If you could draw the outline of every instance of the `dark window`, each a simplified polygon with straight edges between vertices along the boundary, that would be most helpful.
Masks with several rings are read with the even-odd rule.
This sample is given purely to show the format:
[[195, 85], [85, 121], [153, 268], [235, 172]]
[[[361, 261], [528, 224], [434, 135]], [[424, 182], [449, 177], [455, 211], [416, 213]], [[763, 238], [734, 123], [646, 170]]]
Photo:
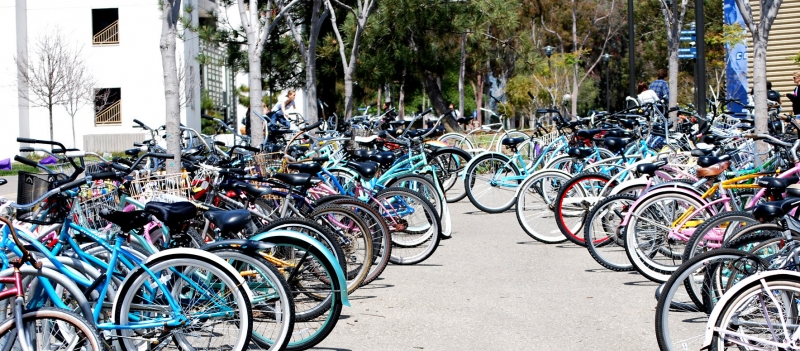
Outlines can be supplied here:
[[106, 9], [92, 9], [92, 17], [93, 45], [119, 44], [118, 8], [108, 8]]
[[95, 89], [95, 125], [121, 124], [121, 88], [102, 88], [100, 89]]

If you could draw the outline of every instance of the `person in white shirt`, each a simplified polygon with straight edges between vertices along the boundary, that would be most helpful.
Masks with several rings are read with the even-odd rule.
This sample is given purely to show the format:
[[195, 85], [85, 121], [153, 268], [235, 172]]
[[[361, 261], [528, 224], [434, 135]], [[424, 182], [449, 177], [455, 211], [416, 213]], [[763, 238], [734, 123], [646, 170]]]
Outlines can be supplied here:
[[640, 104], [652, 103], [660, 101], [658, 94], [654, 91], [649, 89], [648, 83], [641, 80], [638, 84], [638, 94], [637, 98]]
[[295, 98], [296, 92], [293, 90], [289, 90], [287, 94], [286, 100], [279, 102], [273, 107], [272, 111], [271, 119], [271, 123], [277, 123], [284, 126], [284, 127], [289, 128], [291, 123], [286, 119], [287, 111], [295, 108]]

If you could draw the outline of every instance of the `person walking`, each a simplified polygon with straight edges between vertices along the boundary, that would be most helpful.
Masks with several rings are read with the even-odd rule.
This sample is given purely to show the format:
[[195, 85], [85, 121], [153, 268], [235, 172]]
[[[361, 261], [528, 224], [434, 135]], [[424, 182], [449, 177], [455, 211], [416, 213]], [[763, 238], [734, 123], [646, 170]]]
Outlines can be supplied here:
[[792, 105], [793, 115], [797, 116], [800, 115], [800, 71], [796, 71], [793, 75], [793, 81], [796, 86], [792, 92], [785, 95], [791, 101]]
[[296, 92], [293, 90], [289, 90], [287, 94], [287, 98], [283, 101], [278, 103], [273, 107], [272, 111], [271, 120], [271, 124], [278, 124], [284, 126], [282, 127], [290, 128], [291, 126], [289, 122], [286, 118], [287, 112], [285, 111], [295, 108], [295, 100]]
[[667, 77], [667, 69], [659, 69], [657, 72], [657, 80], [653, 81], [649, 86], [649, 89], [655, 92], [658, 98], [665, 101], [665, 102], [669, 103], [669, 99], [670, 95], [668, 82], [664, 79]]

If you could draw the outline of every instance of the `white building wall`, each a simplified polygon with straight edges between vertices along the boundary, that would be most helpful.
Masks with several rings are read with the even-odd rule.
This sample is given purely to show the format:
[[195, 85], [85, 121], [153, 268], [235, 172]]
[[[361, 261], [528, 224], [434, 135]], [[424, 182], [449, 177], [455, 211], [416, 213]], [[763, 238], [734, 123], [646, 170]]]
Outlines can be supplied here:
[[[34, 56], [36, 39], [46, 33], [57, 30], [77, 47], [81, 47], [88, 66], [98, 83], [96, 88], [121, 88], [121, 106], [122, 124], [115, 126], [95, 126], [93, 106], [85, 106], [75, 117], [76, 147], [82, 148], [83, 134], [119, 134], [140, 133], [139, 129], [133, 129], [133, 119], [137, 119], [152, 127], [163, 125], [165, 118], [165, 102], [163, 86], [163, 75], [159, 45], [161, 26], [160, 13], [157, 2], [150, 0], [76, 0], [64, 1], [42, 0], [28, 0], [28, 48], [30, 57]], [[16, 53], [15, 36], [15, 0], [0, 0], [0, 27], [11, 42], [0, 46], [0, 109], [5, 112], [3, 126], [0, 130], [0, 158], [12, 157], [18, 150], [18, 145], [14, 140], [18, 130], [17, 124], [18, 114], [15, 65], [13, 59]], [[92, 46], [92, 8], [115, 8], [119, 8], [120, 45]], [[62, 107], [58, 106], [54, 109], [54, 138], [70, 147], [72, 143], [70, 119]], [[30, 111], [31, 138], [49, 139], [48, 114], [46, 108], [32, 107]], [[179, 58], [179, 64], [185, 60], [182, 42], [178, 39], [176, 54]]]

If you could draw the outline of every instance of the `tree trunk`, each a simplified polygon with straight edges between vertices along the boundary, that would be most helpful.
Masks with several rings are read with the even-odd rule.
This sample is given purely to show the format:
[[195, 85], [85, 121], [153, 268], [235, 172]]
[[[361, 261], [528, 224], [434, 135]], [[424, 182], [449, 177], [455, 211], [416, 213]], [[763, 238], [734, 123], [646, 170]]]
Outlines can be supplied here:
[[398, 111], [397, 111], [399, 118], [404, 119], [405, 117], [405, 99], [404, 86], [406, 74], [406, 68], [403, 68], [399, 89], [398, 98]]
[[[668, 107], [672, 107], [677, 105], [678, 95], [678, 80], [679, 68], [678, 45], [673, 45], [670, 43], [668, 47], [669, 48], [668, 57], [668, 76], [669, 96]], [[675, 125], [677, 125], [677, 111], [670, 113], [670, 118]]]
[[[263, 115], [262, 86], [261, 60], [260, 55], [253, 54], [248, 55], [249, 67], [249, 85], [250, 111], [254, 111]], [[253, 113], [246, 117], [250, 119], [251, 141], [251, 146], [256, 147], [260, 147], [265, 139], [265, 128], [264, 121]]]
[[[353, 73], [355, 67], [353, 67], [353, 70], [346, 68], [344, 74], [344, 84], [345, 112], [345, 120], [352, 118], [353, 114], [353, 80], [352, 71]], [[354, 64], [351, 66], [355, 66]]]
[[163, 0], [162, 11], [163, 17], [160, 44], [165, 91], [166, 113], [166, 134], [167, 152], [174, 155], [174, 159], [166, 161], [166, 169], [167, 173], [180, 173], [181, 169], [180, 153], [181, 149], [180, 112], [179, 85], [175, 52], [176, 48], [176, 26], [178, 11], [180, 8], [180, 0], [171, 1]]
[[477, 91], [475, 92], [476, 98], [477, 119], [480, 126], [483, 124], [482, 116], [482, 112], [480, 109], [483, 103], [483, 89], [484, 83], [482, 74], [479, 73], [477, 76]]
[[73, 144], [73, 148], [77, 148], [76, 140], [75, 127], [74, 120], [74, 116], [75, 115], [71, 116], [71, 124]]
[[[767, 70], [766, 59], [767, 39], [754, 36], [753, 43], [754, 56], [753, 59], [753, 96], [755, 108], [754, 110], [755, 122], [755, 133], [768, 133], [768, 123], [767, 82], [766, 74]], [[768, 151], [768, 145], [762, 141], [758, 141], [756, 145], [758, 153], [762, 154]], [[761, 155], [759, 158], [763, 158]]]
[[[424, 86], [432, 106], [436, 112], [437, 115], [441, 115], [448, 111], [448, 106], [437, 83], [438, 79], [430, 72], [423, 73], [425, 77], [423, 81]], [[461, 128], [451, 114], [449, 114], [443, 119], [442, 123], [447, 132], [461, 132]]]
[[573, 82], [571, 98], [571, 113], [572, 117], [577, 117], [577, 108], [579, 91], [578, 76], [578, 68], [577, 63], [573, 67]]
[[50, 137], [50, 141], [54, 141], [54, 137], [53, 118], [53, 108], [52, 104], [51, 104], [48, 109], [49, 115], [49, 127]]
[[377, 93], [377, 113], [378, 115], [382, 114], [382, 108], [381, 101], [382, 89], [379, 85]]
[[464, 116], [464, 107], [465, 103], [464, 92], [465, 67], [466, 65], [466, 44], [467, 36], [466, 32], [462, 34], [461, 49], [461, 56], [460, 65], [458, 86], [459, 94], [459, 105], [458, 110], [459, 112], [459, 116]]

